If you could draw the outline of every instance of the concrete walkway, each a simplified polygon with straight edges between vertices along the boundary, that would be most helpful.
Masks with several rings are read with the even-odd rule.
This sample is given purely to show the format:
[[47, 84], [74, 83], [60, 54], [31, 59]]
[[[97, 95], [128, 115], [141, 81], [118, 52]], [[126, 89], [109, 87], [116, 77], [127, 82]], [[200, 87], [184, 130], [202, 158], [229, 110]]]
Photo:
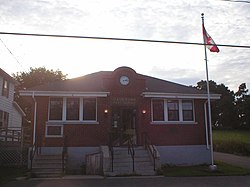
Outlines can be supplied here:
[[239, 156], [231, 154], [216, 152], [214, 152], [214, 160], [223, 161], [221, 162], [227, 163], [232, 165], [250, 169], [250, 157], [243, 156]]

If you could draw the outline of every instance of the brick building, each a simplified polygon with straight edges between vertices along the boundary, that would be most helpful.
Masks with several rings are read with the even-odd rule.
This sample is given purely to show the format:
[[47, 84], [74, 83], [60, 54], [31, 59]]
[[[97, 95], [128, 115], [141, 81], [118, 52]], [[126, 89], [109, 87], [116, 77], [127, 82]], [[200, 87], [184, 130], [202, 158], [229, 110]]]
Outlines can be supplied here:
[[[139, 146], [145, 144], [145, 137], [156, 147], [160, 157], [160, 163], [177, 164], [194, 164], [209, 163], [211, 162], [206, 121], [206, 104], [207, 96], [206, 92], [190, 87], [144, 75], [137, 73], [132, 69], [128, 67], [120, 67], [112, 71], [102, 71], [76, 78], [48, 84], [21, 91], [21, 96], [30, 97], [34, 105], [33, 126], [33, 142], [39, 142], [44, 152], [51, 153], [61, 150], [64, 144], [68, 149], [68, 161], [69, 167], [75, 168], [80, 166], [80, 164], [85, 162], [85, 155], [97, 152], [102, 144], [104, 146], [112, 145], [118, 147], [124, 146], [127, 142], [124, 135], [129, 135], [134, 145]], [[215, 94], [211, 94], [211, 99], [219, 99], [219, 95]]]

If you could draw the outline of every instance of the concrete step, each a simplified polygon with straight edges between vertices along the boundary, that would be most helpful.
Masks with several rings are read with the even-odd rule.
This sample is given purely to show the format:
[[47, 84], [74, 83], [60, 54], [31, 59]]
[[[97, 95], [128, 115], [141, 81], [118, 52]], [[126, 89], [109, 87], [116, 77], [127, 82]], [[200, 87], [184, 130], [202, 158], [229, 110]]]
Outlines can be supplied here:
[[[32, 166], [32, 175], [35, 177], [59, 177], [63, 175], [62, 162], [63, 164], [62, 155], [35, 155]], [[64, 164], [65, 162], [64, 168], [65, 170], [66, 163], [66, 159], [65, 157]]]
[[135, 153], [134, 162], [134, 172], [133, 169], [133, 164], [132, 159], [130, 154], [128, 154], [128, 149], [123, 147], [116, 147], [115, 146], [114, 151], [113, 171], [114, 172], [105, 172], [105, 175], [111, 176], [124, 175], [155, 175], [155, 173], [152, 161], [151, 161], [149, 153], [143, 148], [145, 147], [135, 147], [134, 149]]

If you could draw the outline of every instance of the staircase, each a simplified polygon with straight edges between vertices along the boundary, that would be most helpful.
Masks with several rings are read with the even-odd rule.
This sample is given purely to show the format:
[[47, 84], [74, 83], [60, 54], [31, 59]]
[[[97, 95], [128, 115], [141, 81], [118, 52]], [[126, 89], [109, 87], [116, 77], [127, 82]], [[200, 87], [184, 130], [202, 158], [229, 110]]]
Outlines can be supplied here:
[[[60, 177], [64, 175], [64, 172], [66, 164], [66, 159], [65, 157], [63, 162], [62, 156], [61, 154], [55, 155], [48, 155], [36, 154], [33, 160], [32, 167], [32, 176], [41, 178], [56, 177]], [[64, 165], [63, 163], [64, 161]]]
[[148, 151], [143, 148], [145, 147], [140, 146], [138, 147], [134, 147], [135, 154], [134, 163], [134, 172], [133, 169], [133, 162], [130, 154], [128, 154], [128, 148], [118, 147], [114, 147], [114, 152], [113, 169], [113, 173], [111, 168], [109, 172], [105, 172], [104, 174], [108, 176], [130, 175], [155, 175], [154, 167], [149, 155]]

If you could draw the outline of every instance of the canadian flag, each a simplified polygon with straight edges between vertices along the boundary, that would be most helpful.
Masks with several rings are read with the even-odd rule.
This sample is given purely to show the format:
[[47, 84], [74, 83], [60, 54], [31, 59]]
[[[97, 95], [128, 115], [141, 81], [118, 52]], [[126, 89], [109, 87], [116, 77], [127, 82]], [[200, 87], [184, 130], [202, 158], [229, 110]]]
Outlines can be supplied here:
[[219, 52], [219, 49], [212, 38], [211, 37], [207, 32], [203, 24], [203, 33], [204, 41], [206, 45], [207, 48], [212, 52]]

